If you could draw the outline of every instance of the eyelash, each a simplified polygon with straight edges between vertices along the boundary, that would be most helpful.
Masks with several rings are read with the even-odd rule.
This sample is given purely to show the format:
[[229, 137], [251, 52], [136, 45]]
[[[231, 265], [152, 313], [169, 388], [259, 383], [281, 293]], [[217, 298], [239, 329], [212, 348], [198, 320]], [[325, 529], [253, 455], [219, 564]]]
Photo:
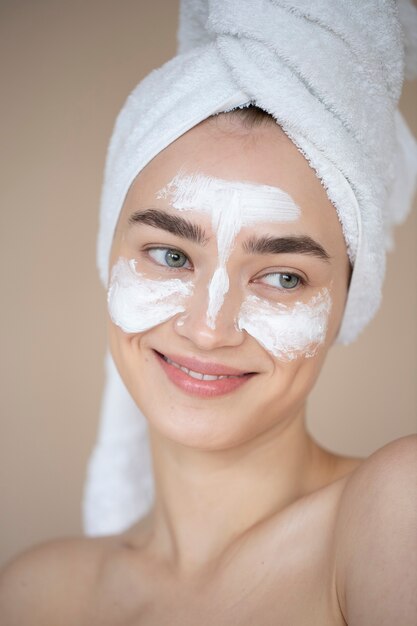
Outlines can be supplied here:
[[[256, 278], [253, 282], [257, 284], [260, 284], [268, 289], [277, 290], [281, 292], [287, 292], [296, 291], [298, 288], [306, 286], [308, 284], [306, 279], [302, 276], [294, 272], [284, 271], [275, 271], [273, 272], [266, 273], [261, 276]], [[281, 277], [287, 276], [291, 278], [295, 278], [297, 281], [296, 285], [289, 287], [280, 286], [272, 285], [262, 281], [262, 279], [274, 276]]]
[[[145, 252], [150, 259], [156, 264], [169, 270], [183, 270], [183, 269], [187, 270], [192, 269], [192, 264], [188, 256], [184, 252], [179, 249], [168, 247], [161, 246], [155, 247], [145, 249]], [[165, 253], [165, 255], [170, 252], [174, 254], [178, 254], [183, 256], [187, 260], [185, 261], [189, 263], [190, 267], [182, 266], [177, 267], [162, 263], [157, 260], [152, 256], [151, 252], [158, 252]]]
[[[145, 252], [151, 259], [156, 264], [169, 270], [189, 270], [193, 268], [192, 263], [188, 256], [180, 249], [161, 246], [144, 249]], [[279, 272], [275, 271], [273, 272], [266, 273], [261, 276], [256, 278], [252, 281], [256, 284], [261, 284], [267, 288], [281, 291], [295, 291], [298, 287], [302, 287], [308, 284], [306, 278], [294, 272], [283, 271]], [[181, 255], [185, 258], [189, 265], [187, 268], [185, 265], [177, 267], [162, 263], [157, 260], [152, 256], [151, 252], [160, 252], [166, 255], [168, 252]], [[268, 284], [265, 282], [262, 283], [262, 279], [273, 276], [287, 276], [296, 278], [298, 282], [295, 286], [286, 288], [282, 286], [280, 287]]]

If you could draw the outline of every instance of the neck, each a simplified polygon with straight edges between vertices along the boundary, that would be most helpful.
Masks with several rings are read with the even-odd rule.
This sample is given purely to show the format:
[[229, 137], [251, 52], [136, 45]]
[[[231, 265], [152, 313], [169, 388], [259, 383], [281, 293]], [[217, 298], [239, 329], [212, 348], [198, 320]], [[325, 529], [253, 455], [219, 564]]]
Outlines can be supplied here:
[[150, 433], [155, 479], [155, 504], [147, 521], [151, 528], [151, 542], [158, 554], [169, 561], [178, 571], [191, 573], [204, 570], [220, 560], [226, 550], [253, 527], [277, 513], [297, 499], [318, 487], [326, 464], [325, 454], [310, 437], [305, 428], [304, 415], [300, 414], [277, 430], [264, 433], [257, 439], [233, 448], [217, 451], [192, 449], [167, 439], [151, 428]]

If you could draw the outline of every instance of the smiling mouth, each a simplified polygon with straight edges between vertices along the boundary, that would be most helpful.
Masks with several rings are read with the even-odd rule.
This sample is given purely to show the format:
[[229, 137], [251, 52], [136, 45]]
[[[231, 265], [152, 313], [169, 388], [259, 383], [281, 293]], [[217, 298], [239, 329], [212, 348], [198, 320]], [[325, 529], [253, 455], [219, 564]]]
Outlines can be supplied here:
[[246, 372], [218, 363], [202, 361], [194, 357], [188, 356], [181, 356], [171, 355], [171, 358], [155, 350], [153, 350], [167, 376], [173, 384], [187, 394], [204, 398], [219, 396], [233, 392], [242, 386], [254, 376], [255, 372]]
[[235, 379], [242, 378], [249, 375], [249, 373], [245, 373], [238, 375], [217, 375], [205, 374], [188, 368], [177, 363], [161, 353], [161, 356], [166, 362], [187, 374], [188, 375], [193, 378], [200, 380], [212, 381], [232, 378]]

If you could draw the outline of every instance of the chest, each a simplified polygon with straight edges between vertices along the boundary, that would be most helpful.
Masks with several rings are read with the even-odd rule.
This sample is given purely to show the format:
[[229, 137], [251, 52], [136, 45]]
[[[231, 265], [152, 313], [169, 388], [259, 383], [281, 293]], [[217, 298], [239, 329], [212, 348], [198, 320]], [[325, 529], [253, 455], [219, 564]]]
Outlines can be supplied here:
[[148, 604], [142, 606], [141, 610], [125, 621], [120, 621], [120, 626], [201, 626], [229, 626], [233, 624], [241, 626], [334, 626], [345, 624], [333, 603], [325, 580], [321, 580], [321, 585], [300, 575], [300, 580], [278, 578], [274, 587], [260, 581], [242, 582], [240, 589], [212, 589], [205, 594], [191, 595], [178, 594], [177, 597], [171, 597], [167, 594]]
[[271, 534], [257, 540], [250, 540], [218, 568], [206, 582], [189, 580], [181, 583], [169, 577], [159, 575], [157, 570], [144, 570], [132, 581], [126, 577], [126, 585], [122, 585], [123, 576], [118, 577], [119, 585], [101, 598], [99, 610], [89, 617], [89, 626], [96, 624], [102, 626], [189, 626], [199, 625], [280, 626], [292, 625], [303, 626], [334, 626], [345, 624], [340, 615], [333, 580], [332, 554], [331, 543], [325, 531], [317, 534], [317, 529], [301, 529], [295, 533], [292, 525], [287, 531], [284, 527], [278, 535]]

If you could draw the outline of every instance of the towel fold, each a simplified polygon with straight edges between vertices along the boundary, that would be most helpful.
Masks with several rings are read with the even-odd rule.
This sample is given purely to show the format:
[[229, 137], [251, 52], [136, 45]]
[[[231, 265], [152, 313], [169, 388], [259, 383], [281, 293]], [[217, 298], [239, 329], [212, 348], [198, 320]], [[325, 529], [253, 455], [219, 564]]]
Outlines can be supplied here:
[[[125, 196], [135, 177], [153, 157], [188, 130], [211, 115], [253, 103], [271, 114], [315, 170], [339, 216], [353, 270], [349, 292], [338, 341], [346, 344], [354, 340], [378, 310], [385, 269], [385, 252], [392, 242], [392, 226], [405, 218], [414, 194], [417, 174], [417, 144], [397, 107], [405, 74], [410, 77], [417, 75], [417, 11], [408, 0], [270, 0], [183, 0], [181, 4], [177, 56], [150, 74], [130, 94], [117, 120], [108, 152], [102, 198], [98, 247], [98, 264], [103, 283], [107, 285], [109, 255], [113, 233]], [[132, 459], [146, 439], [146, 423], [136, 407], [125, 399], [127, 393], [112, 365], [103, 410], [105, 418], [98, 443], [90, 463], [84, 503], [85, 524], [88, 535], [121, 531], [148, 509], [153, 491], [149, 456], [138, 462]], [[112, 458], [113, 443], [119, 453]]]

